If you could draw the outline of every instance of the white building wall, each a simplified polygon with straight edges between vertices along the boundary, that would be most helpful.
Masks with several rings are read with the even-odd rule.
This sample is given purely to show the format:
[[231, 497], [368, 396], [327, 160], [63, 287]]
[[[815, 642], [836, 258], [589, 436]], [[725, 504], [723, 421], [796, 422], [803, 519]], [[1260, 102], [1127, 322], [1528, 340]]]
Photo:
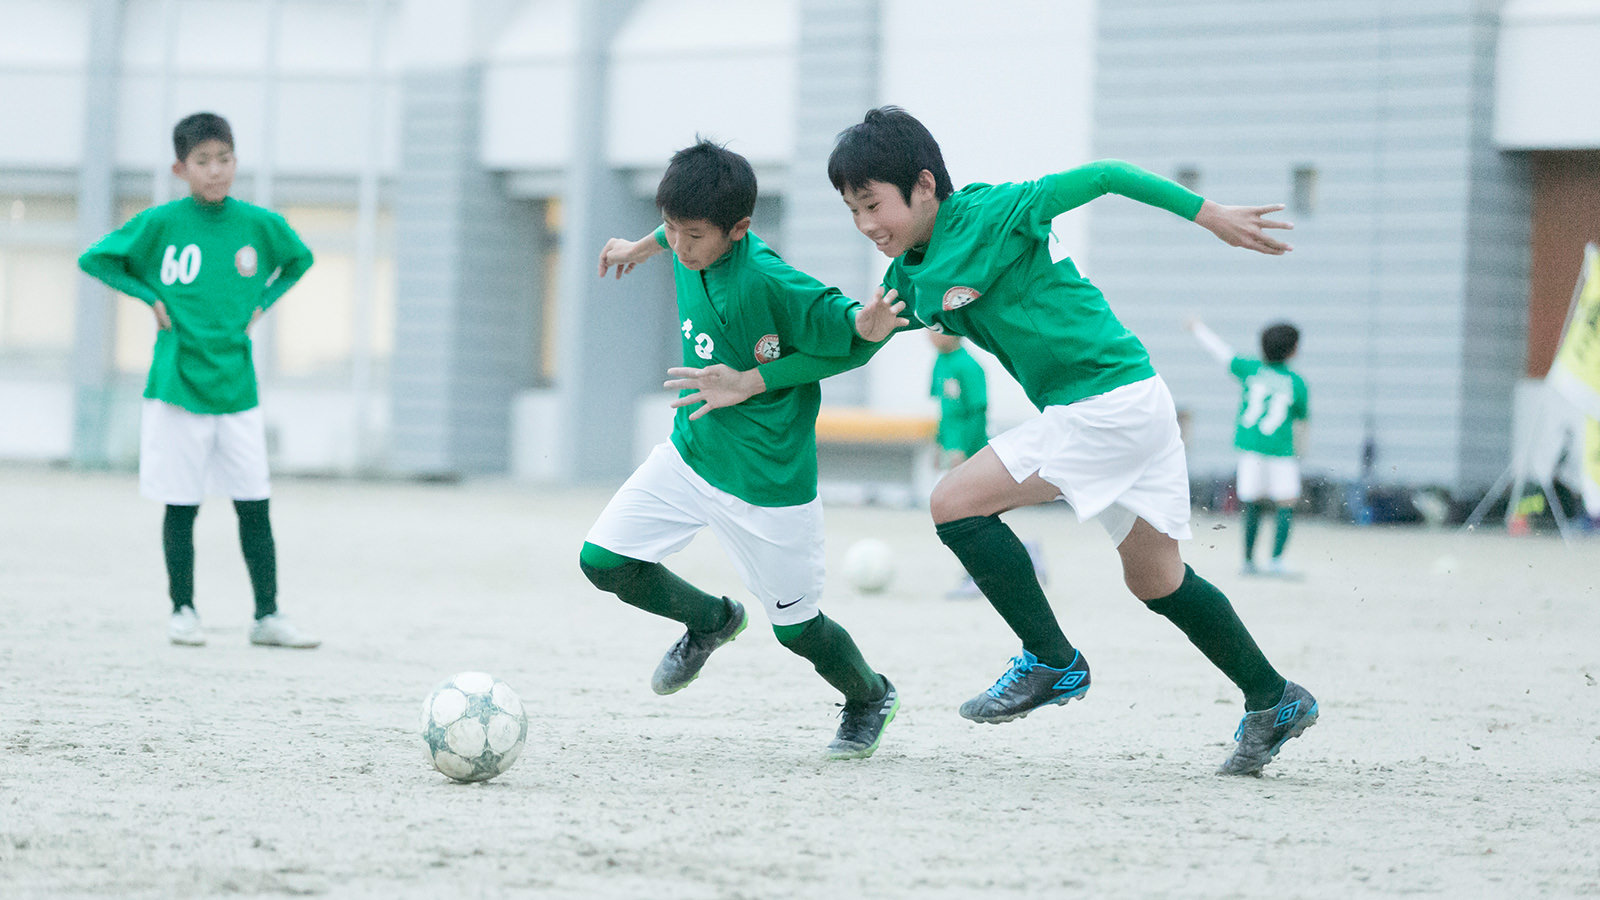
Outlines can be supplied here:
[[1600, 103], [1595, 103], [1595, 89], [1600, 80], [1600, 0], [1509, 0], [1501, 11], [1496, 66], [1494, 139], [1503, 149], [1586, 149], [1600, 147]]

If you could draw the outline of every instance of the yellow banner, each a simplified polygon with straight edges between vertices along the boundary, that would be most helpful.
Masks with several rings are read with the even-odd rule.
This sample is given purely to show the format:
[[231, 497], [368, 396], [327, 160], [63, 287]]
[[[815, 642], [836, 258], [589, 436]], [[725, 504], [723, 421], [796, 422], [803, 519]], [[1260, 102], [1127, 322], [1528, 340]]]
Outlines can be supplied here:
[[1585, 248], [1583, 271], [1575, 304], [1549, 375], [1549, 382], [1591, 418], [1600, 418], [1600, 251], [1592, 243]]
[[1591, 517], [1600, 517], [1600, 421], [1589, 419], [1587, 423], [1583, 448], [1583, 471], [1581, 492], [1587, 514]]

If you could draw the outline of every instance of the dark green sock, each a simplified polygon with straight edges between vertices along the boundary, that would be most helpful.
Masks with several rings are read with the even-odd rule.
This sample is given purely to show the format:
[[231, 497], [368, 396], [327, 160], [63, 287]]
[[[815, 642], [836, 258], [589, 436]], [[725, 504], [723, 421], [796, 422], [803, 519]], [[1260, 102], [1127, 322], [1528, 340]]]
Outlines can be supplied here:
[[1034, 654], [1042, 664], [1053, 668], [1063, 668], [1071, 663], [1075, 650], [1062, 632], [1040, 584], [1026, 549], [1011, 529], [996, 516], [973, 516], [936, 525], [937, 535], [955, 554], [987, 599], [1021, 640], [1024, 649]]
[[786, 626], [774, 626], [774, 632], [783, 646], [812, 663], [816, 671], [831, 685], [844, 694], [847, 703], [871, 703], [882, 699], [887, 689], [884, 679], [867, 664], [853, 640], [844, 628], [819, 613], [816, 617], [802, 624]]
[[238, 530], [241, 547], [253, 589], [256, 620], [277, 612], [276, 597], [277, 590], [275, 545], [268, 512], [268, 499], [248, 501], [235, 500], [234, 505], [238, 518]]
[[1244, 525], [1244, 557], [1246, 562], [1252, 561], [1254, 549], [1259, 531], [1259, 527], [1261, 512], [1260, 504], [1253, 502], [1245, 504], [1243, 511]]
[[1247, 710], [1252, 711], [1270, 708], [1281, 698], [1286, 682], [1267, 660], [1239, 618], [1225, 595], [1186, 566], [1185, 577], [1177, 590], [1168, 596], [1145, 602], [1149, 608], [1172, 621], [1206, 657], [1243, 691]]
[[197, 505], [170, 505], [166, 506], [163, 522], [163, 546], [165, 563], [169, 579], [169, 594], [175, 611], [187, 606], [193, 608], [194, 580], [194, 548], [193, 537], [194, 523], [199, 510]]
[[595, 586], [642, 610], [683, 623], [694, 632], [710, 632], [722, 628], [730, 616], [730, 605], [726, 599], [708, 594], [688, 583], [658, 563], [650, 563], [619, 555], [586, 541], [580, 554], [580, 568]]
[[1281, 557], [1289, 538], [1293, 516], [1292, 506], [1287, 505], [1277, 507], [1276, 518], [1276, 530], [1272, 554], [1274, 559]]

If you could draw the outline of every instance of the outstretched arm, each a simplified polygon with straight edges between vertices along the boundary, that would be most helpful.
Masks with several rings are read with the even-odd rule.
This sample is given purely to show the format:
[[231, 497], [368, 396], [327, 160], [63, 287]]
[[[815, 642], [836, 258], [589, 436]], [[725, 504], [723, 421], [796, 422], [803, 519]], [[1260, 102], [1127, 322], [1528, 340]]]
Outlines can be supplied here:
[[666, 248], [658, 239], [655, 232], [636, 241], [618, 238], [609, 239], [602, 249], [599, 260], [599, 276], [603, 278], [608, 274], [608, 270], [614, 267], [616, 279], [631, 271], [635, 266], [662, 252]]
[[848, 355], [841, 357], [821, 357], [800, 353], [789, 353], [773, 361], [749, 370], [739, 371], [723, 364], [715, 364], [701, 368], [685, 367], [668, 368], [670, 379], [663, 384], [665, 388], [693, 391], [676, 399], [669, 404], [674, 408], [701, 405], [690, 414], [690, 419], [697, 419], [715, 409], [736, 405], [761, 393], [818, 381], [864, 365], [887, 341], [870, 342], [859, 340], [854, 342]]
[[1116, 194], [1163, 209], [1193, 221], [1211, 231], [1228, 244], [1272, 255], [1287, 253], [1292, 247], [1267, 236], [1264, 228], [1293, 229], [1292, 224], [1265, 218], [1266, 214], [1284, 209], [1282, 205], [1243, 207], [1218, 205], [1173, 181], [1121, 160], [1100, 160], [1040, 179], [1041, 194], [1039, 216], [1046, 220], [1109, 193]]
[[1207, 351], [1223, 365], [1230, 365], [1236, 355], [1233, 350], [1223, 339], [1210, 329], [1198, 318], [1191, 318], [1187, 324], [1188, 328]]

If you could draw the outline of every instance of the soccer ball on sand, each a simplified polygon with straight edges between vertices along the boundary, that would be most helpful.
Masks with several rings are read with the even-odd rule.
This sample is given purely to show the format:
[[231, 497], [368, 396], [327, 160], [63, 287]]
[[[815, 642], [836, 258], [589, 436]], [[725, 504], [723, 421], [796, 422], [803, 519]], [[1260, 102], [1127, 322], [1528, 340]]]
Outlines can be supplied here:
[[528, 730], [527, 719], [519, 698], [507, 684], [481, 672], [463, 672], [439, 685], [427, 699], [423, 713], [422, 735], [430, 761], [441, 773], [459, 782], [472, 782], [486, 780], [504, 772], [512, 766], [522, 751]]
[[860, 593], [875, 593], [883, 591], [891, 582], [894, 572], [893, 555], [889, 546], [881, 540], [873, 538], [860, 539], [850, 546], [844, 558], [845, 575], [851, 585]]

